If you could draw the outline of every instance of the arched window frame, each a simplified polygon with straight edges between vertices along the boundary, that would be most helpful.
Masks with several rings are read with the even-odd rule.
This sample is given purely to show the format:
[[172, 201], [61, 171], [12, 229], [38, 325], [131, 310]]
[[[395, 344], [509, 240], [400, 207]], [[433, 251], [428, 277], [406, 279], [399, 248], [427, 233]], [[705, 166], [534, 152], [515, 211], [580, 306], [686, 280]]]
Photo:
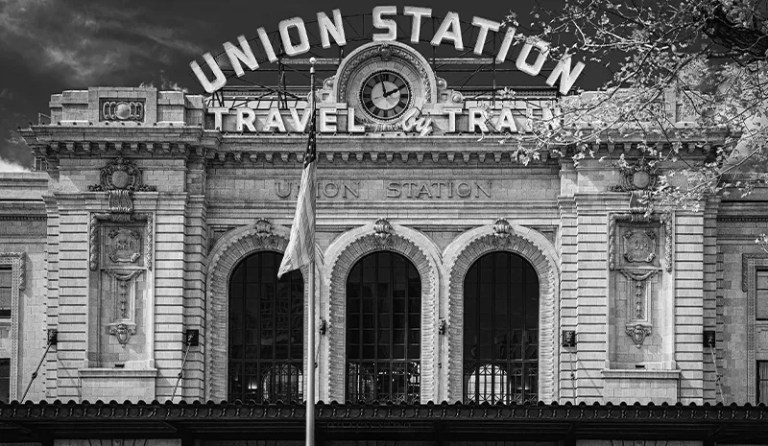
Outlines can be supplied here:
[[[284, 253], [288, 243], [289, 229], [262, 219], [251, 225], [244, 226], [225, 233], [215, 244], [208, 256], [208, 265], [206, 273], [206, 290], [205, 313], [206, 322], [202, 333], [201, 340], [205, 347], [205, 399], [219, 401], [227, 399], [228, 379], [227, 361], [228, 355], [228, 325], [229, 279], [236, 265], [244, 258], [257, 251], [268, 250]], [[302, 267], [301, 271], [304, 281], [305, 302], [308, 302], [308, 267]], [[324, 262], [320, 249], [316, 247], [315, 261], [317, 270], [322, 271]], [[305, 333], [307, 328], [307, 312], [305, 307], [304, 318], [304, 327]], [[306, 377], [307, 367], [305, 362], [303, 373]], [[304, 355], [306, 358], [306, 343]]]
[[511, 223], [509, 233], [503, 237], [496, 234], [493, 223], [472, 229], [460, 235], [445, 248], [443, 256], [446, 267], [447, 282], [447, 326], [445, 344], [446, 356], [444, 365], [447, 387], [444, 399], [452, 402], [461, 400], [463, 393], [463, 345], [462, 341], [463, 323], [463, 286], [466, 273], [472, 263], [485, 253], [496, 250], [503, 250], [518, 254], [527, 260], [536, 270], [540, 283], [539, 366], [539, 400], [549, 403], [558, 399], [558, 380], [560, 376], [560, 347], [557, 334], [560, 328], [559, 309], [557, 304], [560, 294], [560, 272], [558, 268], [558, 254], [552, 242], [537, 230]]

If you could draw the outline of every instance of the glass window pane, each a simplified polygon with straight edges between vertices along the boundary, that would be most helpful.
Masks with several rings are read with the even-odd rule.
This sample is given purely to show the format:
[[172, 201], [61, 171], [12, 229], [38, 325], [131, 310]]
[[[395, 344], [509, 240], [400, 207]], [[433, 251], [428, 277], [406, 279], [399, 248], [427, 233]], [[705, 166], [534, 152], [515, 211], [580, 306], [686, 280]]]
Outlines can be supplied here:
[[281, 401], [301, 401], [303, 397], [303, 310], [304, 302], [303, 279], [299, 271], [290, 272], [278, 281], [276, 272], [282, 259], [282, 254], [273, 252], [257, 252], [244, 259], [235, 269], [230, 280], [229, 293], [230, 304], [229, 309], [229, 400], [250, 400], [274, 402]]
[[7, 318], [11, 316], [12, 297], [11, 299], [12, 291], [11, 287], [12, 285], [12, 270], [9, 268], [2, 268], [0, 271], [0, 318]]
[[[354, 265], [347, 279], [347, 321], [362, 319], [362, 346], [354, 336], [347, 335], [347, 399], [354, 401], [396, 401], [417, 402], [419, 398], [420, 380], [418, 373], [418, 359], [420, 354], [421, 286], [420, 278], [414, 265], [403, 256], [393, 252], [377, 252], [366, 256]], [[351, 304], [357, 294], [349, 290], [360, 289], [364, 298], [361, 305]], [[349, 323], [348, 333], [356, 324]]]
[[534, 382], [537, 378], [538, 338], [538, 281], [535, 270], [524, 258], [508, 252], [493, 252], [480, 257], [468, 270], [464, 284], [464, 401], [471, 402], [509, 403], [514, 402], [536, 401], [538, 397]]
[[757, 319], [768, 319], [768, 270], [758, 270], [756, 273], [756, 315]]

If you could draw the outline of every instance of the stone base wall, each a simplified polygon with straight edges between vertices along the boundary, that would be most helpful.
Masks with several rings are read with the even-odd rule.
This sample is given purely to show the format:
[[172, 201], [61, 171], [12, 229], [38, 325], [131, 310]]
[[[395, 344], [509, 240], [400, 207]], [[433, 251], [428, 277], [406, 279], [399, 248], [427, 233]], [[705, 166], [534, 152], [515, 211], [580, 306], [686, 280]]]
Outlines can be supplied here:
[[680, 371], [642, 370], [603, 370], [604, 387], [603, 391], [603, 403], [611, 402], [615, 404], [622, 403], [632, 404], [637, 402], [645, 404], [652, 402], [656, 404], [666, 403], [673, 404], [679, 402]]
[[119, 369], [101, 369], [92, 368], [79, 370], [82, 400], [92, 402], [99, 400], [107, 402], [114, 400], [120, 402], [127, 400], [134, 402], [141, 401], [150, 402], [156, 399], [156, 382], [157, 369], [141, 370]]

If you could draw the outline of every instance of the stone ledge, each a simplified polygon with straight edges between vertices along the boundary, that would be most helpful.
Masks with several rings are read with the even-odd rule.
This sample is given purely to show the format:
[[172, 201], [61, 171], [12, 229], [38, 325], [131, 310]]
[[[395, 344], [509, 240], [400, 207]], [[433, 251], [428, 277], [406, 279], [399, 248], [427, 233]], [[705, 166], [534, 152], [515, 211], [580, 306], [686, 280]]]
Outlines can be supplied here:
[[676, 380], [680, 378], [681, 370], [666, 370], [632, 369], [604, 369], [602, 372], [603, 376], [606, 380], [615, 379], [651, 379]]
[[85, 369], [79, 369], [78, 372], [81, 378], [96, 378], [123, 378], [127, 379], [134, 378], [155, 378], [158, 373], [158, 369], [132, 369], [110, 368], [87, 368]]

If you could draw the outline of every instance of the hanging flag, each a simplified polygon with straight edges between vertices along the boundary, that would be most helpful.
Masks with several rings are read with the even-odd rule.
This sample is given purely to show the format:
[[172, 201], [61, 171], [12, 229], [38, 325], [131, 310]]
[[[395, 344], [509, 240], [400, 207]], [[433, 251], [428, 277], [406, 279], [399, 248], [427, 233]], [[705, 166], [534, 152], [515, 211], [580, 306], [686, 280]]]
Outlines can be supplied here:
[[314, 247], [316, 192], [316, 110], [314, 96], [312, 102], [312, 113], [310, 118], [308, 143], [304, 159], [304, 166], [301, 179], [296, 211], [291, 229], [289, 241], [278, 272], [278, 278], [290, 271], [298, 269], [305, 265], [309, 265], [313, 261], [314, 253]]

